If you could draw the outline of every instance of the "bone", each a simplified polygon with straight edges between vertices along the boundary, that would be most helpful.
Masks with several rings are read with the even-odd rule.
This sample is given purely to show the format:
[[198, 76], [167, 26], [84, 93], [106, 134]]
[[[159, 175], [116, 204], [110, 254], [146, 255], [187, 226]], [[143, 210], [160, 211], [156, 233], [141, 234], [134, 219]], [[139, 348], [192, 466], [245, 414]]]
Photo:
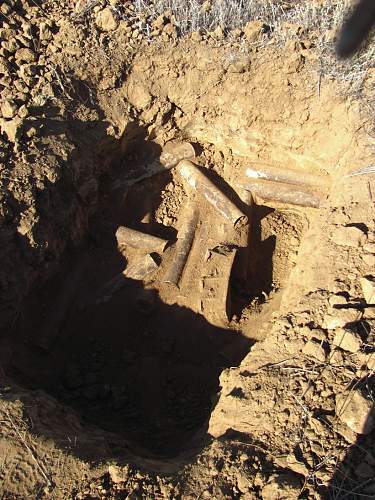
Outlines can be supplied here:
[[259, 197], [264, 200], [270, 200], [288, 204], [306, 207], [319, 208], [324, 199], [324, 197], [320, 194], [314, 193], [305, 189], [298, 188], [288, 184], [277, 182], [272, 182], [258, 180], [254, 181], [246, 181], [246, 184], [240, 187], [251, 192], [253, 196]]
[[198, 221], [199, 212], [195, 204], [188, 203], [184, 208], [181, 217], [181, 228], [178, 233], [178, 239], [175, 248], [175, 256], [171, 265], [167, 271], [164, 278], [164, 282], [178, 286], [188, 258], [193, 242]]
[[124, 226], [120, 226], [116, 232], [116, 237], [118, 246], [122, 246], [126, 245], [136, 249], [142, 250], [148, 253], [156, 252], [157, 253], [162, 254], [168, 245], [168, 241], [133, 229]]
[[195, 164], [188, 160], [182, 160], [178, 166], [178, 170], [181, 175], [186, 181], [190, 187], [202, 194], [211, 205], [224, 217], [234, 225], [244, 225], [248, 222], [247, 218], [225, 194], [217, 188], [213, 182], [205, 176]]
[[173, 140], [166, 143], [159, 158], [153, 158], [143, 164], [134, 166], [136, 167], [127, 171], [127, 172], [114, 182], [113, 189], [124, 188], [126, 189], [145, 179], [172, 169], [183, 159], [193, 159], [195, 156], [195, 151], [192, 145], [187, 142], [177, 140]]
[[288, 169], [265, 165], [249, 165], [246, 169], [245, 174], [246, 178], [252, 179], [266, 180], [302, 186], [306, 185], [317, 186], [321, 186], [328, 182], [324, 177], [301, 171], [295, 171]]

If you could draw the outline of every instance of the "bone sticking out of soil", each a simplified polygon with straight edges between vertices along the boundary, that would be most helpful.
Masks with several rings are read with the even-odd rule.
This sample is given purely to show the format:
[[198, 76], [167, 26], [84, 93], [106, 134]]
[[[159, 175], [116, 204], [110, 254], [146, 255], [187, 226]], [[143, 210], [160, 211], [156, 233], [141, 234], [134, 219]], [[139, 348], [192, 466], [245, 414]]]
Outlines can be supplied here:
[[278, 182], [259, 180], [255, 180], [253, 181], [247, 180], [245, 185], [241, 186], [242, 188], [251, 192], [253, 196], [259, 197], [264, 200], [267, 200], [305, 207], [319, 208], [326, 197], [321, 194], [315, 193], [306, 189], [296, 188], [289, 184]]
[[184, 269], [192, 246], [199, 217], [199, 211], [196, 204], [187, 202], [182, 211], [181, 218], [181, 228], [178, 233], [178, 238], [174, 248], [174, 258], [164, 277], [164, 282], [178, 286]]
[[318, 186], [325, 187], [329, 180], [321, 176], [312, 174], [307, 172], [295, 171], [289, 169], [265, 165], [250, 165], [246, 170], [245, 174], [246, 178], [272, 181], [303, 186]]
[[214, 184], [195, 164], [188, 160], [182, 160], [178, 166], [178, 170], [181, 175], [187, 182], [189, 186], [203, 195], [206, 199], [223, 217], [232, 222], [233, 225], [245, 225], [248, 221], [246, 215], [238, 209], [234, 203], [220, 190]]
[[124, 188], [128, 188], [141, 181], [176, 167], [181, 160], [195, 158], [195, 151], [192, 145], [187, 142], [176, 140], [172, 140], [167, 143], [162, 150], [160, 155], [158, 158], [154, 158], [131, 169], [127, 169], [126, 173], [114, 182], [113, 189]]
[[162, 254], [166, 248], [169, 242], [165, 240], [158, 237], [129, 228], [128, 227], [120, 226], [116, 232], [116, 237], [119, 247], [124, 246], [129, 246], [135, 249], [142, 250], [148, 253], [156, 252], [157, 253]]

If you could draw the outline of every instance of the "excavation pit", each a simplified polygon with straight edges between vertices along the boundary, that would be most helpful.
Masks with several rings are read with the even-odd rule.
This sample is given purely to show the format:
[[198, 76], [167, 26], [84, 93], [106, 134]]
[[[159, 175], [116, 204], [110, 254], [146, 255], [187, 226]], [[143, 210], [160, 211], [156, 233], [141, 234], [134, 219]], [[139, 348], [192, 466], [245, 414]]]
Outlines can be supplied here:
[[[139, 456], [156, 457], [172, 457], [199, 449], [206, 442], [208, 421], [219, 391], [219, 376], [225, 368], [239, 365], [254, 343], [265, 336], [297, 254], [308, 216], [301, 207], [260, 205], [242, 191], [242, 200], [218, 174], [212, 175], [202, 167], [201, 174], [206, 175], [246, 218], [246, 224], [239, 224], [218, 213], [215, 203], [185, 185], [177, 168], [139, 180], [125, 189], [110, 187], [101, 202], [100, 209], [92, 221], [88, 244], [73, 254], [67, 254], [58, 274], [43, 287], [36, 288], [27, 301], [19, 322], [10, 372], [23, 386], [42, 389], [78, 412], [83, 421], [118, 436], [118, 448], [129, 447]], [[176, 278], [172, 280], [170, 271], [178, 260], [179, 242], [189, 226], [192, 234]]]

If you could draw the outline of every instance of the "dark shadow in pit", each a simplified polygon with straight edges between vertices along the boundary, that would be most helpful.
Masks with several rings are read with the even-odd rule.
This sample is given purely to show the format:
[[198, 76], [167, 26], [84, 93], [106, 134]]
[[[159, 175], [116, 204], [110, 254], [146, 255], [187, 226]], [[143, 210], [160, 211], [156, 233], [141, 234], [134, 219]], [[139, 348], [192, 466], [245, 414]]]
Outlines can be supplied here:
[[[12, 347], [13, 352], [5, 371], [23, 386], [32, 389], [43, 389], [64, 404], [78, 411], [84, 428], [91, 423], [107, 432], [111, 443], [108, 457], [98, 456], [87, 444], [88, 429], [81, 430], [85, 438], [77, 433], [73, 452], [81, 458], [98, 460], [119, 457], [129, 448], [138, 455], [152, 457], [172, 457], [192, 449], [198, 451], [206, 442], [207, 423], [215, 402], [215, 396], [219, 390], [219, 375], [224, 368], [238, 365], [250, 349], [250, 341], [237, 333], [212, 326], [201, 316], [186, 308], [163, 303], [154, 291], [145, 290], [140, 282], [128, 280], [110, 301], [98, 304], [93, 301], [81, 302], [82, 295], [88, 296], [81, 283], [86, 282], [85, 286], [90, 287], [90, 278], [93, 268], [89, 262], [77, 282], [76, 273], [82, 262], [78, 258], [76, 267], [65, 275], [64, 271], [43, 292], [43, 299], [49, 296], [65, 297], [68, 292], [64, 288], [67, 282], [72, 285], [69, 303], [64, 304], [65, 317], [58, 311], [56, 301], [50, 301], [35, 317], [34, 305], [30, 305], [31, 316], [25, 313], [18, 338]], [[47, 323], [53, 327], [54, 341], [48, 343], [48, 350], [39, 347], [41, 329], [39, 313], [47, 310]], [[61, 442], [61, 428], [54, 436], [52, 425], [47, 437]], [[34, 417], [34, 432], [38, 433], [38, 418]], [[60, 325], [53, 323], [55, 316], [60, 320]], [[55, 314], [48, 317], [51, 307]]]
[[[82, 215], [87, 237], [82, 247], [68, 245], [58, 272], [50, 272], [51, 278], [34, 286], [18, 314], [16, 325], [5, 340], [9, 352], [3, 363], [7, 375], [24, 387], [34, 390], [36, 404], [30, 403], [29, 393], [20, 396], [34, 433], [49, 439], [83, 459], [97, 461], [127, 456], [129, 449], [138, 456], [165, 458], [197, 453], [207, 441], [207, 425], [219, 388], [219, 376], [224, 368], [238, 365], [250, 349], [251, 341], [238, 333], [211, 325], [203, 317], [184, 307], [165, 304], [154, 291], [146, 290], [141, 282], [123, 279], [122, 288], [108, 299], [101, 293], [104, 285], [125, 268], [125, 259], [119, 252], [114, 234], [119, 225], [126, 225], [172, 241], [176, 236], [174, 229], [160, 225], [151, 214], [161, 203], [160, 194], [171, 179], [170, 172], [165, 172], [135, 186], [130, 190], [110, 190], [110, 177], [99, 208], [90, 216], [90, 225], [87, 212]], [[75, 206], [78, 214], [82, 214], [81, 205], [90, 204], [96, 197], [89, 191], [76, 195], [63, 178], [59, 186], [49, 186], [38, 198], [41, 205], [36, 208], [43, 224], [58, 217], [64, 222], [63, 204]], [[40, 389], [51, 395], [60, 403], [53, 403], [41, 394]], [[20, 237], [20, 243], [29, 247], [28, 238]], [[77, 421], [73, 411], [65, 410], [68, 405], [80, 415]], [[120, 161], [116, 168], [124, 170], [124, 163]], [[61, 201], [61, 191], [65, 192], [66, 199]], [[137, 165], [136, 151], [132, 164]], [[50, 249], [54, 248], [51, 236]]]

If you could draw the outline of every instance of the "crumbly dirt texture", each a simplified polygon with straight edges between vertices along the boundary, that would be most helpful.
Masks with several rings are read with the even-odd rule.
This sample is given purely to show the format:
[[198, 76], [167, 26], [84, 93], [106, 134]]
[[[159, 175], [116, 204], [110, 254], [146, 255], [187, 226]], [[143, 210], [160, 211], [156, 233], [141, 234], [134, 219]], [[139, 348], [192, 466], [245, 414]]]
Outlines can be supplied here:
[[[341, 66], [326, 73], [321, 32], [284, 21], [271, 25], [259, 16], [233, 29], [217, 22], [209, 32], [210, 16], [220, 12], [219, 0], [193, 3], [206, 29], [189, 32], [179, 3], [106, 0], [6, 0], [0, 8], [0, 498], [226, 499], [373, 498], [375, 494], [374, 336], [375, 332], [375, 176], [373, 149], [374, 70], [358, 56], [348, 74]], [[314, 15], [331, 15], [340, 2], [312, 1], [307, 2]], [[123, 240], [117, 236], [120, 225], [160, 239]], [[276, 2], [283, 13], [299, 9], [288, 2]], [[351, 86], [356, 65], [362, 69], [354, 91]], [[335, 35], [332, 28], [323, 36], [331, 45]], [[185, 165], [192, 169], [193, 180], [186, 175]]]

